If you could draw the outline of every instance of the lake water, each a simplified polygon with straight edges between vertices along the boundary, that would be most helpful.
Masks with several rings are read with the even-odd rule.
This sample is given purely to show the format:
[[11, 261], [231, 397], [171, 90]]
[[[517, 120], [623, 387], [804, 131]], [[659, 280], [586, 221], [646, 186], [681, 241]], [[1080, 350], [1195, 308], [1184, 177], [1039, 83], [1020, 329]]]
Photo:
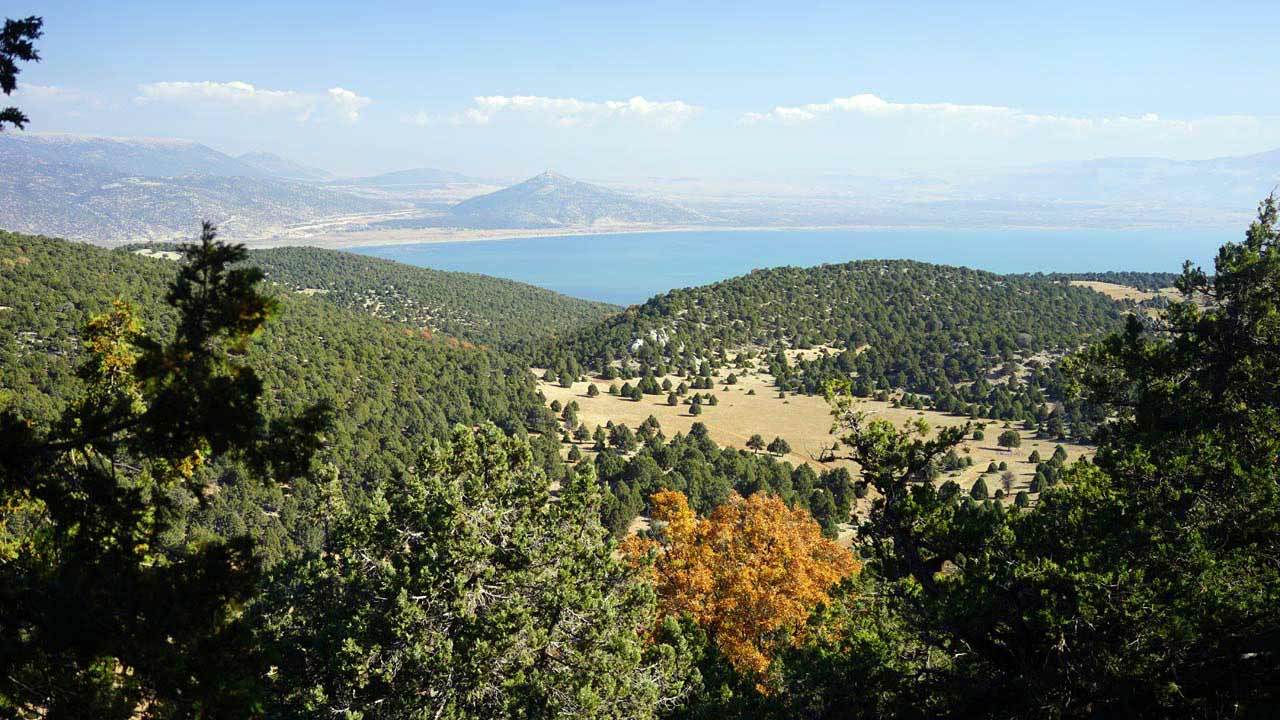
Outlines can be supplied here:
[[1222, 242], [1240, 239], [1240, 231], [1074, 230], [896, 230], [704, 231], [536, 237], [511, 240], [416, 244], [361, 248], [352, 251], [435, 269], [475, 272], [522, 281], [570, 295], [624, 305], [636, 303], [672, 288], [702, 285], [746, 273], [754, 269], [786, 265], [806, 266], [860, 259], [907, 259], [977, 268], [1001, 273], [1123, 270], [1177, 272], [1187, 258], [1210, 269], [1213, 257]]

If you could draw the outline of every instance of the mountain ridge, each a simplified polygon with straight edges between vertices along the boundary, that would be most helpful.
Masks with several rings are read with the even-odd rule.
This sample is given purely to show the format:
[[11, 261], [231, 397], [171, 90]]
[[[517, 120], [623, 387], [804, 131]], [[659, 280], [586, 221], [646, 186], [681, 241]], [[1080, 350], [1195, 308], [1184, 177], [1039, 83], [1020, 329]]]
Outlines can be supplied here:
[[448, 219], [468, 227], [487, 228], [528, 228], [636, 224], [690, 224], [709, 221], [708, 216], [672, 203], [634, 196], [567, 177], [549, 169], [516, 185], [460, 202], [449, 210]]
[[333, 174], [325, 170], [299, 163], [274, 153], [263, 151], [253, 151], [238, 155], [235, 159], [265, 174], [278, 178], [312, 181], [325, 181], [333, 178]]

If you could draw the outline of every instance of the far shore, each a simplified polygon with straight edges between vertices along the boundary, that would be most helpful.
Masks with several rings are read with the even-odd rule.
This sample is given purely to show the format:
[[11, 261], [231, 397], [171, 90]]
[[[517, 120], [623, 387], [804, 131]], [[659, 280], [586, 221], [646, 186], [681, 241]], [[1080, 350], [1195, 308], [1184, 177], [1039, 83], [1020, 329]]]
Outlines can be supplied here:
[[[512, 229], [431, 228], [407, 230], [378, 230], [290, 235], [286, 234], [265, 238], [241, 240], [251, 248], [305, 246], [332, 249], [346, 249], [425, 244], [442, 244], [489, 241], [505, 241], [538, 238], [688, 232], [745, 232], [831, 231], [835, 230], [858, 231], [904, 230], [909, 231], [966, 229], [971, 230], [1067, 231], [1091, 229], [1082, 227], [1026, 225], [960, 228], [946, 225], [823, 225], [741, 226], [610, 225], [606, 226], [583, 226], [559, 228]], [[1106, 229], [1111, 230], [1138, 230], [1152, 228], [1136, 226]]]

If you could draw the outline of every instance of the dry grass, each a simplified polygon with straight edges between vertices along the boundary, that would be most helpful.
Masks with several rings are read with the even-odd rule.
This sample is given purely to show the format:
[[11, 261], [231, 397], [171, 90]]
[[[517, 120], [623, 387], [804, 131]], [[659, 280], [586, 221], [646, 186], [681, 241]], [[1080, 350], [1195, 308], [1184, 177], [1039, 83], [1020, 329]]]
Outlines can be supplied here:
[[1163, 288], [1156, 292], [1145, 291], [1129, 286], [1098, 281], [1080, 280], [1073, 280], [1069, 283], [1075, 286], [1088, 288], [1100, 293], [1114, 300], [1120, 301], [1131, 300], [1135, 302], [1141, 302], [1151, 300], [1161, 296], [1167, 297], [1171, 299], [1177, 299], [1181, 297], [1177, 290], [1173, 288]]
[[[852, 461], [816, 462], [824, 448], [830, 448], [835, 439], [831, 434], [832, 420], [827, 403], [820, 397], [788, 394], [781, 399], [771, 376], [764, 372], [735, 370], [739, 381], [725, 392], [723, 381], [730, 371], [721, 371], [713, 391], [720, 401], [715, 407], [704, 404], [701, 416], [690, 416], [687, 405], [667, 406], [666, 396], [648, 395], [638, 402], [607, 394], [610, 382], [593, 378], [601, 394], [594, 398], [587, 397], [588, 382], [576, 382], [569, 389], [538, 380], [538, 385], [549, 403], [558, 399], [562, 406], [573, 400], [579, 404], [578, 417], [590, 430], [611, 420], [635, 428], [653, 414], [669, 437], [677, 432], [687, 433], [694, 422], [702, 422], [716, 443], [746, 450], [746, 441], [757, 432], [767, 441], [778, 435], [787, 440], [793, 451], [782, 458], [794, 464], [809, 463], [817, 470], [842, 465], [857, 470]], [[1018, 426], [1023, 446], [1010, 452], [996, 446], [996, 438], [1004, 428], [1004, 422], [986, 421], [985, 441], [965, 440], [957, 451], [973, 457], [974, 465], [940, 479], [957, 481], [967, 491], [991, 462], [1005, 462], [1016, 477], [1010, 495], [1027, 488], [1034, 476], [1035, 466], [1026, 460], [1034, 449], [1046, 460], [1053, 454], [1056, 442], [1038, 439]], [[866, 400], [862, 409], [873, 417], [886, 419], [899, 426], [923, 417], [932, 428], [963, 424], [967, 419], [939, 412], [894, 408], [890, 402]], [[1063, 443], [1070, 462], [1093, 453], [1090, 447]], [[990, 493], [1002, 486], [999, 474], [986, 476]], [[686, 379], [671, 377], [673, 386]], [[542, 370], [534, 369], [536, 377], [541, 378]], [[590, 442], [579, 447], [585, 453]]]

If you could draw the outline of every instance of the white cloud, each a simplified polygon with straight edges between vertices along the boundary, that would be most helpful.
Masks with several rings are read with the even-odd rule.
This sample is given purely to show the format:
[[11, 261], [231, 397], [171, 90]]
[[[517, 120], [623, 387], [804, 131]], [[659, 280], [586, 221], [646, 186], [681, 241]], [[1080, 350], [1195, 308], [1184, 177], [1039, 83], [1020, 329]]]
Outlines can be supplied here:
[[358, 120], [360, 111], [372, 102], [370, 98], [361, 96], [352, 91], [339, 87], [335, 87], [328, 90], [328, 101], [340, 114], [348, 122], [353, 123]]
[[921, 118], [953, 123], [971, 128], [993, 130], [1027, 128], [1037, 128], [1083, 132], [1099, 130], [1134, 129], [1190, 134], [1207, 127], [1235, 126], [1256, 124], [1259, 119], [1251, 116], [1211, 116], [1194, 120], [1165, 119], [1154, 113], [1138, 115], [1086, 116], [1029, 113], [1013, 107], [997, 105], [943, 103], [903, 103], [888, 101], [874, 94], [864, 93], [823, 102], [794, 106], [778, 106], [767, 112], [748, 112], [741, 116], [739, 123], [749, 125], [769, 123], [791, 125], [813, 122], [822, 117], [841, 113], [873, 118]]
[[349, 123], [357, 121], [362, 110], [373, 101], [341, 87], [332, 88], [323, 93], [307, 93], [290, 90], [271, 90], [240, 81], [224, 82], [192, 82], [178, 81], [140, 84], [138, 101], [144, 103], [166, 103], [205, 107], [218, 106], [258, 112], [293, 114], [300, 123], [319, 117], [332, 116]]
[[63, 87], [35, 85], [22, 83], [16, 89], [13, 96], [19, 98], [27, 98], [39, 100], [68, 101], [78, 101], [84, 96], [80, 91]]
[[638, 96], [625, 100], [592, 101], [579, 99], [521, 95], [517, 96], [479, 96], [474, 98], [472, 106], [445, 118], [439, 118], [423, 111], [402, 117], [403, 122], [422, 126], [444, 121], [455, 124], [488, 125], [498, 116], [506, 114], [518, 114], [533, 117], [564, 127], [587, 126], [606, 121], [633, 119], [664, 129], [676, 129], [701, 113], [702, 108], [679, 100], [665, 101], [654, 101]]

